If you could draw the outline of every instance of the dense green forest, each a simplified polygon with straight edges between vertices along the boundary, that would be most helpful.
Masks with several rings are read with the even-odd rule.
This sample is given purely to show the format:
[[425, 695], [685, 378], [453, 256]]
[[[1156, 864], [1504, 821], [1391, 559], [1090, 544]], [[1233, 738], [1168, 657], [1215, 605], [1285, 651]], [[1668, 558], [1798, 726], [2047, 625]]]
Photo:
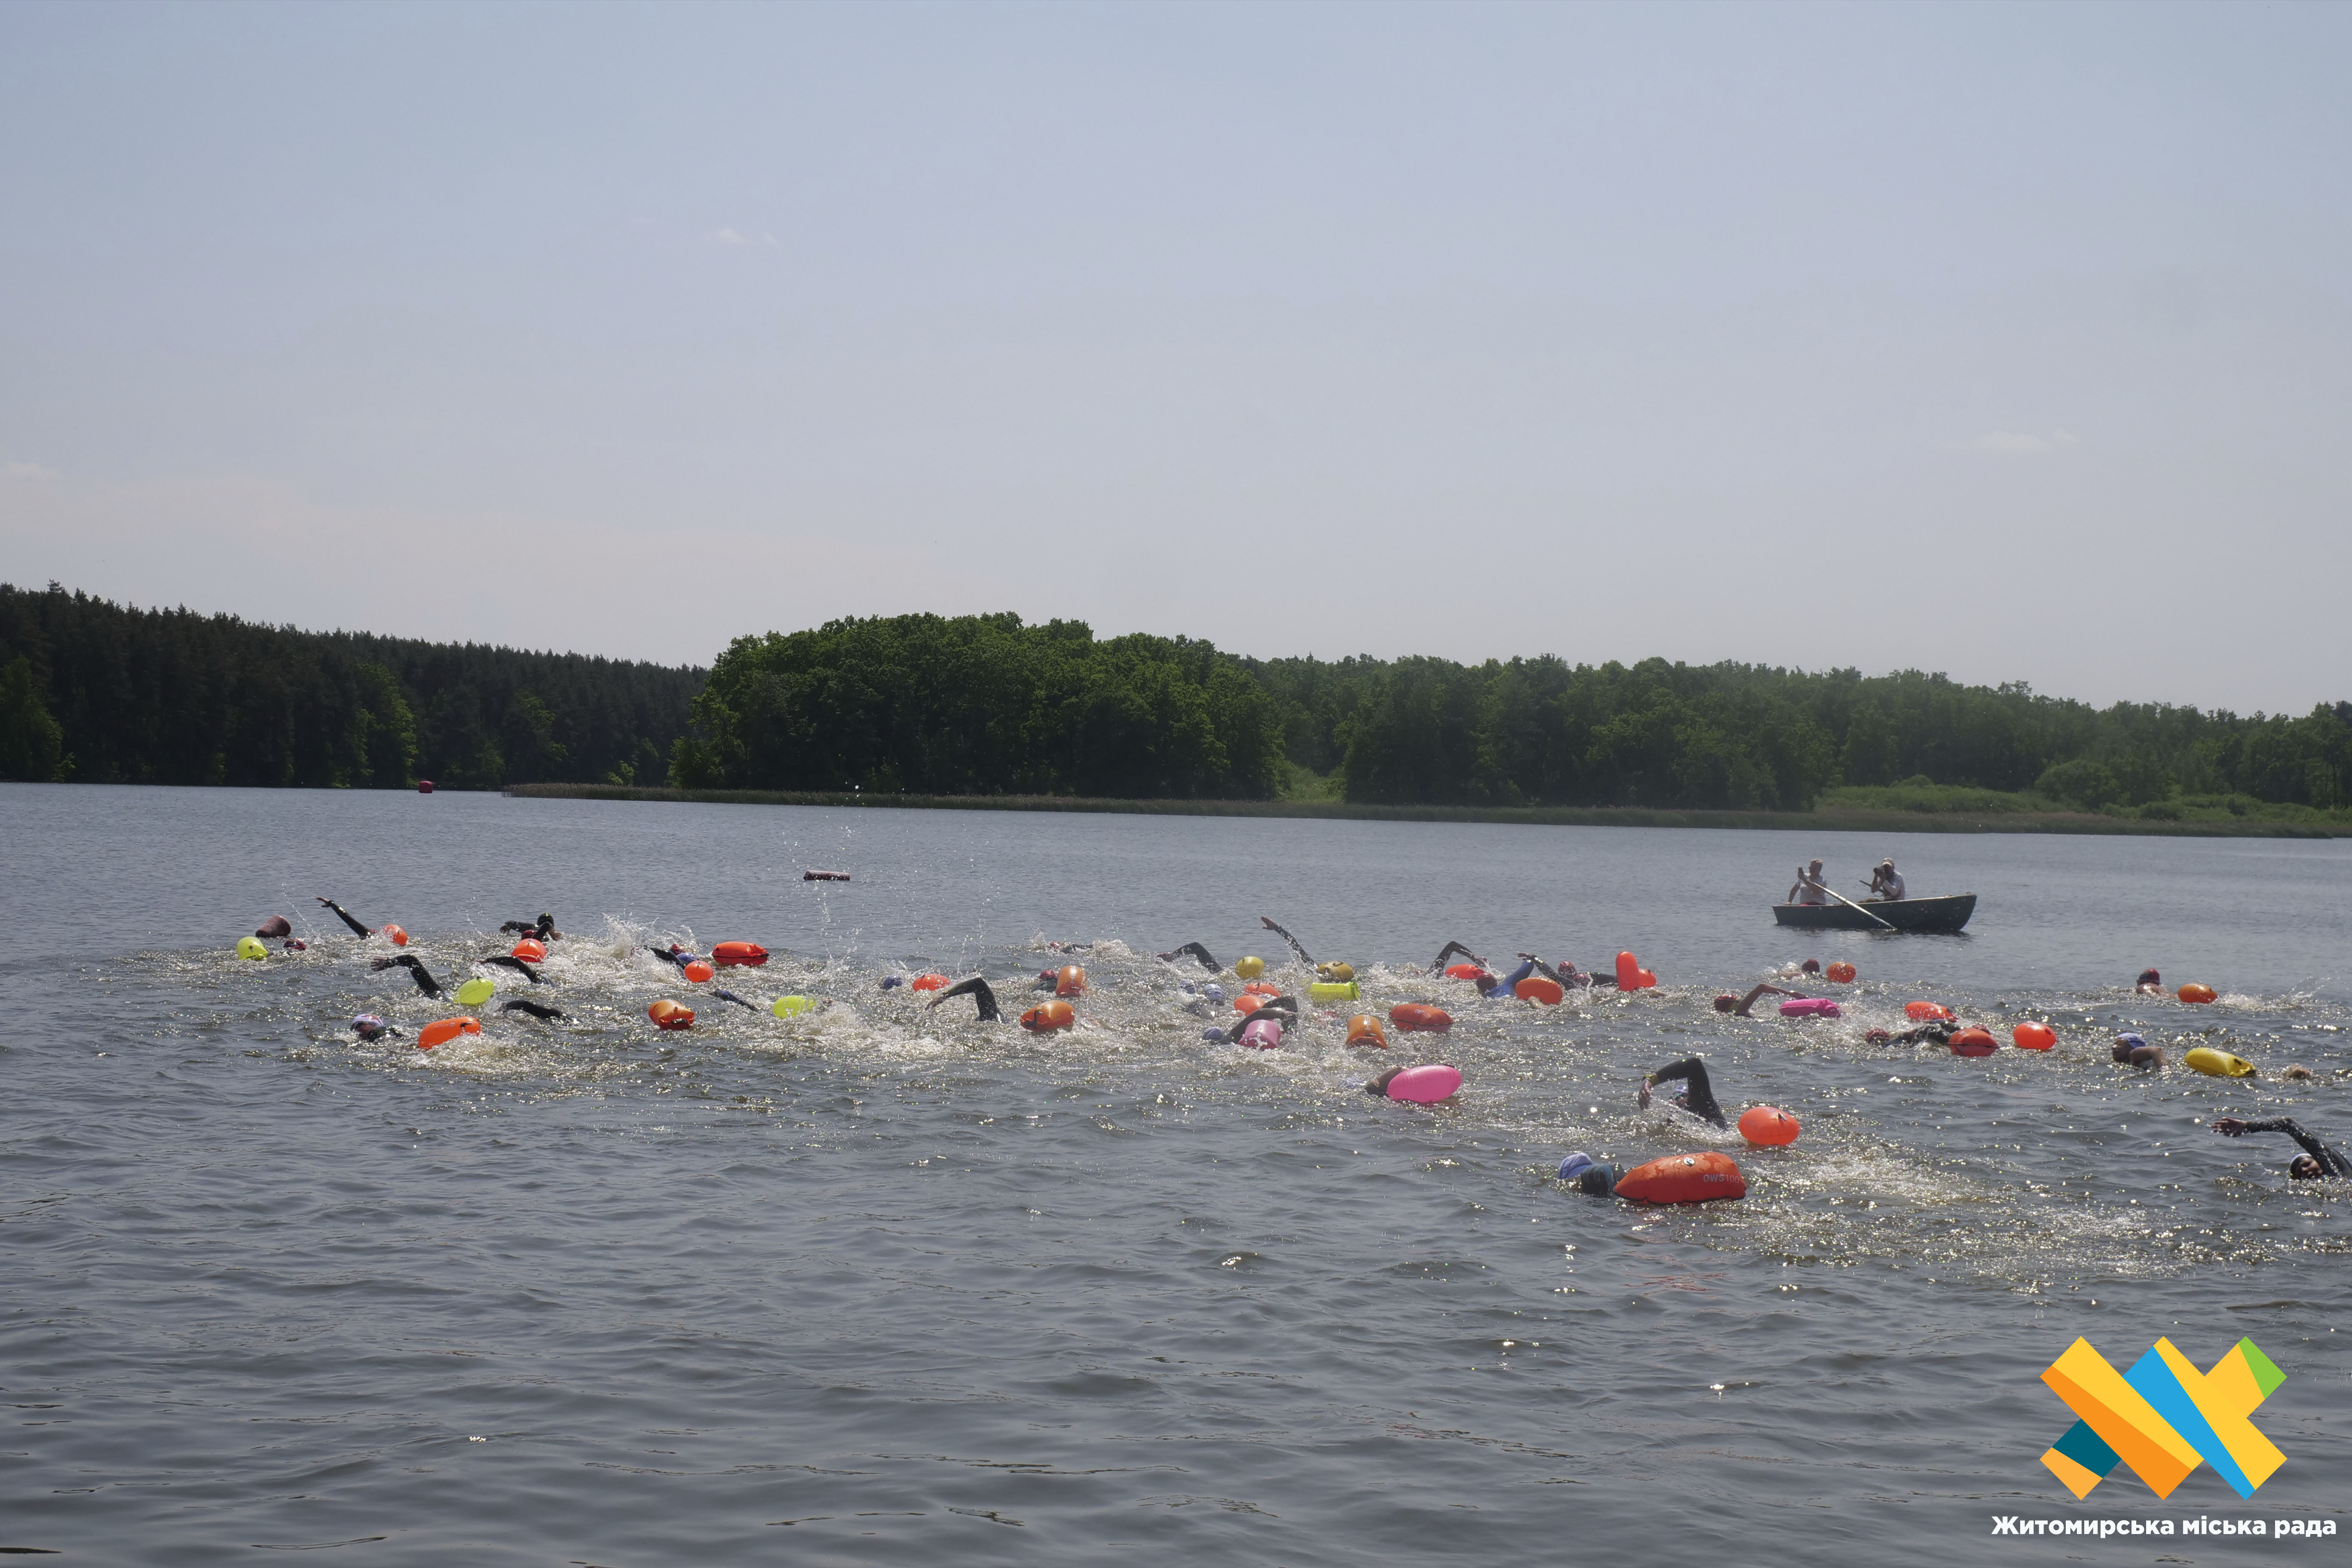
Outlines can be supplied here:
[[51, 584], [42, 593], [0, 584], [0, 778], [122, 783], [401, 788], [422, 777], [453, 788], [495, 788], [511, 782], [662, 782], [704, 672], [587, 657], [256, 626], [229, 616], [128, 608]]
[[1918, 802], [1931, 783], [1971, 810], [2005, 808], [1965, 792], [2023, 792], [2003, 799], [2156, 817], [2243, 805], [2352, 810], [2352, 702], [2290, 718], [2126, 702], [2102, 710], [2014, 686], [1967, 687], [1938, 675], [1667, 664], [1572, 666], [1549, 657], [1466, 666], [1432, 658], [1249, 660], [1199, 641], [1138, 635], [1098, 640], [1082, 622], [1025, 626], [1017, 616], [877, 617], [735, 640], [704, 672], [588, 658], [256, 626], [229, 616], [128, 609], [52, 586], [39, 594], [0, 585], [0, 778], [399, 787], [422, 775], [457, 788], [519, 783], [674, 783], [687, 787], [1246, 799], [1322, 795], [1366, 804], [1807, 810], [1832, 789]]

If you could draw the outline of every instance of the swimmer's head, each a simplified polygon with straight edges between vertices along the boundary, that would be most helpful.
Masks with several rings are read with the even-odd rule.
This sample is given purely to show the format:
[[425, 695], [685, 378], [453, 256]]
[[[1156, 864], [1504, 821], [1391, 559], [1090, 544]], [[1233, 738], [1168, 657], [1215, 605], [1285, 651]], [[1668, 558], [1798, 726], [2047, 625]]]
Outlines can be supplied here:
[[2285, 1069], [2282, 1076], [2286, 1079], [2301, 1081], [2313, 1079], [2314, 1075], [2311, 1070], [2299, 1065], [2294, 1065]]
[[1715, 997], [1713, 1001], [1714, 1009], [1719, 1013], [1728, 1014], [1733, 1012], [1738, 1005], [1738, 999], [1727, 993]]
[[1221, 1001], [1224, 999], [1224, 994], [1221, 985], [1213, 982], [1203, 984], [1202, 994], [1210, 1001]]
[[2294, 1179], [2317, 1179], [2324, 1173], [2319, 1161], [2308, 1153], [2298, 1156], [2288, 1167], [2290, 1176]]
[[1593, 1167], [1596, 1163], [1589, 1154], [1581, 1151], [1572, 1152], [1563, 1158], [1558, 1169], [1558, 1179], [1564, 1181], [1573, 1181], [1584, 1171]]
[[387, 1026], [384, 1021], [380, 1016], [371, 1014], [362, 1014], [353, 1017], [349, 1026], [363, 1040], [372, 1040], [383, 1033]]
[[1889, 1043], [1892, 1038], [1890, 1032], [1883, 1028], [1872, 1028], [1865, 1033], [1865, 1043], [1872, 1045], [1882, 1045]]
[[1364, 1092], [1376, 1096], [1385, 1096], [1390, 1083], [1397, 1075], [1406, 1069], [1402, 1066], [1386, 1070], [1364, 1086]]
[[1821, 973], [1821, 964], [1817, 959], [1809, 958], [1801, 964], [1801, 973], [1807, 974], [1817, 974]]
[[2143, 971], [2137, 978], [2137, 984], [2140, 986], [2158, 986], [2161, 984], [2160, 972], [2153, 967]]
[[1224, 1033], [1222, 1029], [1211, 1028], [1203, 1031], [1202, 1038], [1205, 1042], [1221, 1044], [1224, 1042]]
[[2127, 1063], [2135, 1050], [2144, 1048], [2147, 1043], [2142, 1036], [2134, 1031], [2117, 1035], [2112, 1048], [2112, 1058], [2118, 1063]]
[[905, 984], [905, 977], [894, 974], [884, 976], [880, 982], [880, 988], [887, 990], [896, 988]]

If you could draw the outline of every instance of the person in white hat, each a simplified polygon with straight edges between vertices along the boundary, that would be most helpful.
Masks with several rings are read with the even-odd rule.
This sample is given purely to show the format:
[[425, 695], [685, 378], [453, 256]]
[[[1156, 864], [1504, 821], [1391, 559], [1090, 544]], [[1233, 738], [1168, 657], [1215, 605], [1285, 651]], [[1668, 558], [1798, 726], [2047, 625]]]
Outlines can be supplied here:
[[1906, 887], [1903, 878], [1896, 872], [1894, 860], [1890, 858], [1885, 859], [1874, 870], [1870, 885], [1870, 898], [1901, 901], [1906, 896]]

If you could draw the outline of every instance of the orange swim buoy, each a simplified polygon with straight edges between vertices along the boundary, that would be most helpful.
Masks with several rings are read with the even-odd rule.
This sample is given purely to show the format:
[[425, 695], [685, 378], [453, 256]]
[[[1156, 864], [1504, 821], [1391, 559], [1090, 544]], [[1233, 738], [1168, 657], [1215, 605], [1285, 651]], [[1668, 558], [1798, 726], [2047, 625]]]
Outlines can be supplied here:
[[681, 972], [688, 981], [699, 984], [708, 982], [714, 978], [716, 971], [710, 964], [700, 960], [696, 960], [684, 964]]
[[2192, 983], [2180, 986], [2177, 993], [2178, 999], [2183, 1004], [2195, 1005], [2211, 1004], [2217, 1000], [2217, 994], [2211, 986]]
[[658, 1028], [671, 1031], [683, 1030], [691, 1026], [695, 1018], [694, 1011], [668, 999], [660, 999], [648, 1005], [647, 1016]]
[[1055, 996], [1066, 998], [1081, 995], [1087, 991], [1086, 973], [1081, 966], [1072, 964], [1064, 966], [1057, 972], [1055, 982]]
[[1075, 1012], [1068, 1002], [1057, 999], [1040, 1004], [1023, 1014], [1019, 1021], [1022, 1027], [1034, 1034], [1072, 1028], [1076, 1021]]
[[380, 929], [380, 933], [393, 942], [395, 946], [405, 947], [409, 940], [408, 934], [399, 924], [388, 923]]
[[1640, 966], [1632, 952], [1621, 952], [1616, 957], [1615, 971], [1618, 987], [1622, 991], [1631, 991], [1655, 987], [1658, 983], [1655, 973]]
[[443, 1019], [425, 1026], [418, 1032], [417, 1044], [419, 1049], [429, 1050], [463, 1034], [479, 1034], [481, 1030], [478, 1020], [469, 1016]]
[[1243, 988], [1244, 994], [1272, 997], [1281, 994], [1281, 988], [1274, 983], [1260, 981], [1246, 984]]
[[1245, 992], [1236, 996], [1233, 1003], [1235, 1012], [1245, 1015], [1252, 1014], [1274, 999], [1269, 995]]
[[755, 943], [740, 942], [727, 942], [716, 945], [710, 957], [718, 965], [760, 967], [768, 962], [769, 954], [764, 948]]
[[1349, 1020], [1345, 1046], [1385, 1049], [1388, 1043], [1379, 1019], [1374, 1015], [1357, 1015]]
[[1445, 1011], [1433, 1005], [1407, 1003], [1394, 1005], [1389, 1013], [1389, 1022], [1402, 1032], [1425, 1032], [1444, 1033], [1450, 1031], [1453, 1020]]
[[1853, 983], [1858, 974], [1855, 966], [1851, 963], [1841, 961], [1831, 963], [1824, 973], [1825, 979], [1832, 983], [1845, 984]]
[[1905, 1004], [1906, 1016], [1914, 1022], [1934, 1019], [1949, 1019], [1953, 1016], [1948, 1010], [1941, 1005], [1931, 1002], [1916, 1000]]
[[547, 954], [545, 947], [539, 942], [530, 938], [523, 938], [516, 942], [511, 950], [511, 956], [525, 963], [540, 963], [545, 961]]
[[2026, 1022], [2016, 1026], [2012, 1032], [2012, 1040], [2016, 1047], [2029, 1050], [2046, 1051], [2053, 1048], [2056, 1043], [2055, 1032], [2047, 1024], [2037, 1022]]
[[1997, 1048], [1997, 1039], [1987, 1030], [1980, 1027], [1970, 1027], [1953, 1033], [1948, 1043], [1954, 1055], [1971, 1057], [1990, 1057]]
[[928, 991], [944, 989], [950, 983], [947, 976], [935, 973], [927, 973], [914, 977], [909, 984], [911, 989], [917, 991]]
[[1444, 972], [1446, 977], [1460, 980], [1476, 980], [1486, 973], [1481, 965], [1467, 963], [1457, 963], [1447, 968]]
[[1539, 975], [1534, 975], [1518, 982], [1513, 991], [1517, 997], [1549, 1005], [1559, 1005], [1564, 999], [1564, 989], [1559, 983]]
[[1734, 1160], [1718, 1151], [1708, 1150], [1695, 1154], [1665, 1156], [1630, 1170], [1615, 1183], [1615, 1195], [1635, 1201], [1663, 1204], [1694, 1203], [1743, 1197], [1746, 1190], [1745, 1177]]
[[1794, 1142], [1801, 1133], [1801, 1125], [1796, 1119], [1774, 1107], [1760, 1105], [1747, 1110], [1738, 1119], [1738, 1129], [1744, 1138], [1752, 1144], [1766, 1147], [1784, 1146]]

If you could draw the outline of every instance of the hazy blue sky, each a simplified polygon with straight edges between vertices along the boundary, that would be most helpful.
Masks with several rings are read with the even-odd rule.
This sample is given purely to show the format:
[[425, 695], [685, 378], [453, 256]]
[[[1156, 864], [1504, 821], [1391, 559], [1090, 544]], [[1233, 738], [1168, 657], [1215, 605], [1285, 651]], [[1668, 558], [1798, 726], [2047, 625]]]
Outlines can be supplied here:
[[998, 610], [1207, 638], [1235, 650], [1914, 666], [2070, 695], [2290, 710], [2351, 695], [2352, 6], [1675, 5], [0, 6], [0, 578], [303, 624], [705, 662], [730, 637], [854, 614]]

